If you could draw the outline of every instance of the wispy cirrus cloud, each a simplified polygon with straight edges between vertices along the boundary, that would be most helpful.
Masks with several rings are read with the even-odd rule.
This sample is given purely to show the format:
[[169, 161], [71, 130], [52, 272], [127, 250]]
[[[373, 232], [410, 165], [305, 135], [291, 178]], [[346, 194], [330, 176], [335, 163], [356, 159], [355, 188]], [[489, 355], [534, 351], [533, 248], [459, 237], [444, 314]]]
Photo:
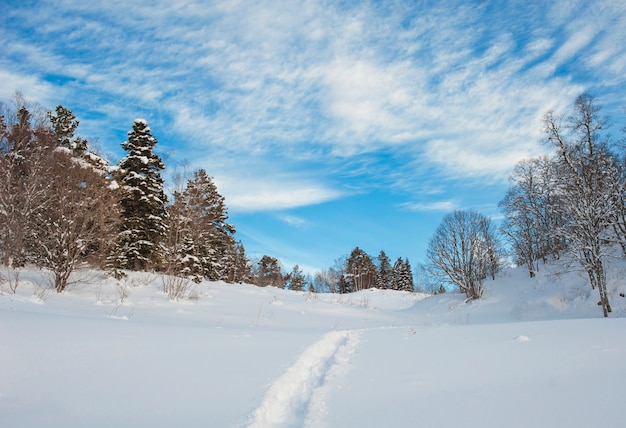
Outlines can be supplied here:
[[[3, 75], [26, 76], [9, 82], [47, 94], [43, 102], [64, 103], [84, 111], [94, 110], [127, 127], [135, 116], [148, 117], [165, 148], [179, 158], [188, 158], [194, 167], [213, 166], [235, 208], [265, 210], [313, 204], [341, 197], [347, 191], [336, 187], [334, 176], [351, 174], [363, 155], [401, 149], [405, 162], [397, 162], [396, 171], [373, 164], [367, 173], [406, 189], [411, 178], [418, 182], [424, 169], [415, 165], [428, 164], [429, 177], [488, 178], [503, 181], [517, 161], [542, 151], [539, 132], [541, 115], [549, 109], [563, 110], [580, 91], [594, 88], [594, 78], [601, 74], [614, 85], [623, 84], [626, 58], [624, 21], [626, 14], [620, 2], [602, 2], [603, 8], [583, 2], [557, 2], [553, 5], [508, 3], [494, 9], [489, 3], [391, 2], [308, 2], [304, 4], [288, 1], [228, 2], [86, 3], [67, 0], [36, 9], [11, 7], [11, 23], [21, 19], [25, 26], [12, 32], [12, 25], [0, 30], [8, 50], [0, 65]], [[119, 144], [120, 130], [105, 129], [105, 121], [87, 118], [88, 131], [105, 139], [106, 144]], [[243, 175], [239, 169], [219, 166], [250, 155], [256, 160]], [[49, 72], [63, 76], [62, 84], [48, 81]], [[275, 178], [289, 174], [289, 181]]]
[[290, 215], [280, 215], [278, 218], [290, 226], [296, 228], [303, 228], [307, 226], [307, 220], [301, 217]]
[[458, 202], [453, 200], [446, 200], [442, 201], [418, 202], [408, 202], [400, 205], [401, 208], [417, 212], [449, 212], [459, 208]]

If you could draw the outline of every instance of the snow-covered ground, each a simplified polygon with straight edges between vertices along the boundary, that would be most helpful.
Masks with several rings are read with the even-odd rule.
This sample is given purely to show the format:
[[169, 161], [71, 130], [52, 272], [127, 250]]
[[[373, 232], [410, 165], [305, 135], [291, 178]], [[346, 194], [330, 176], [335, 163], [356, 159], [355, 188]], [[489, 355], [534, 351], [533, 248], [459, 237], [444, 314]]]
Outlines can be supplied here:
[[36, 270], [23, 270], [15, 295], [5, 282], [0, 297], [0, 427], [9, 427], [317, 427], [622, 427], [625, 423], [624, 394], [626, 387], [626, 297], [626, 266], [614, 260], [609, 279], [613, 312], [610, 319], [603, 319], [596, 292], [590, 289], [580, 273], [553, 275], [547, 268], [531, 282], [522, 269], [508, 271], [495, 281], [487, 283], [484, 299], [466, 304], [458, 292], [433, 297], [374, 289], [348, 295], [321, 295], [250, 286], [206, 282], [195, 287], [185, 300], [171, 301], [163, 292], [163, 279], [158, 275], [134, 273], [120, 282], [98, 272], [80, 273], [81, 281], [62, 295], [46, 290], [46, 277]]

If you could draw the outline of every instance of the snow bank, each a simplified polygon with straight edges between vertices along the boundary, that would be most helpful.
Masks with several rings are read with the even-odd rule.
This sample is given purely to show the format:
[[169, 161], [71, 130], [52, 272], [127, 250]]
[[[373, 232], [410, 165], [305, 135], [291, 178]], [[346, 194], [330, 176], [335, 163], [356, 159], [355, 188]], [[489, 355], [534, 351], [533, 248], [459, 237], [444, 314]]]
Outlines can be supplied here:
[[189, 427], [301, 426], [316, 427], [393, 427], [622, 426], [622, 384], [626, 376], [626, 309], [624, 264], [615, 260], [610, 265], [611, 319], [603, 319], [594, 290], [589, 290], [580, 272], [558, 274], [548, 267], [531, 281], [523, 270], [514, 270], [487, 284], [483, 300], [465, 303], [463, 294], [448, 293], [431, 297], [402, 292], [367, 290], [349, 295], [326, 295], [216, 282], [192, 283], [186, 300], [171, 301], [163, 289], [163, 279], [156, 274], [132, 273], [120, 282], [97, 271], [78, 272], [73, 279], [77, 282], [62, 296], [50, 290], [50, 277], [37, 270], [22, 269], [16, 294], [5, 284], [0, 286], [0, 425], [10, 427], [108, 427], [112, 426]]

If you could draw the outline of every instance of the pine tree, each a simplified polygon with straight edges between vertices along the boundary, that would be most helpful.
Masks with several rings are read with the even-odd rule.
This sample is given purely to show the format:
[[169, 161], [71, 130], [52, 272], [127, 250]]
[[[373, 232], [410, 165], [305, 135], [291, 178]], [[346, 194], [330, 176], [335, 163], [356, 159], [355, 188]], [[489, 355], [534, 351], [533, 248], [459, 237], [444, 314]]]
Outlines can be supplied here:
[[384, 251], [381, 250], [378, 257], [378, 269], [376, 279], [376, 288], [381, 289], [386, 289], [390, 288], [391, 284], [392, 274], [392, 270], [391, 263], [389, 258]]
[[414, 292], [414, 286], [413, 277], [408, 259], [403, 260], [400, 256], [394, 264], [393, 268], [392, 277], [392, 284], [391, 288], [395, 290], [404, 291]]
[[400, 289], [402, 278], [401, 279], [402, 265], [403, 263], [401, 258], [399, 257], [395, 262], [393, 266], [392, 273], [391, 289], [396, 290], [400, 290]]
[[78, 154], [83, 154], [87, 149], [87, 140], [83, 138], [74, 136], [74, 133], [80, 123], [76, 118], [71, 110], [67, 109], [61, 105], [56, 106], [56, 115], [49, 113], [48, 115], [53, 127], [54, 132], [58, 139], [60, 146], [73, 150]]
[[175, 257], [175, 270], [178, 275], [191, 278], [194, 282], [199, 283], [202, 281], [202, 274], [203, 270], [201, 262], [194, 254], [196, 253], [195, 246], [190, 234], [186, 232], [182, 241], [182, 244], [179, 248], [179, 250]]
[[256, 285], [263, 286], [271, 285], [280, 288], [284, 288], [285, 283], [280, 262], [274, 257], [265, 255], [257, 262], [258, 270], [256, 277]]
[[194, 243], [196, 252], [194, 256], [198, 258], [202, 267], [203, 276], [212, 280], [228, 280], [228, 262], [233, 254], [235, 243], [233, 236], [235, 232], [235, 227], [227, 222], [228, 218], [224, 197], [220, 194], [212, 179], [203, 168], [194, 173], [194, 178], [188, 181], [187, 186], [180, 196], [182, 217]]
[[307, 281], [303, 273], [300, 269], [297, 263], [293, 268], [292, 272], [287, 275], [286, 278], [288, 286], [288, 289], [296, 291], [302, 291]]
[[231, 283], [252, 283], [252, 276], [250, 263], [250, 259], [246, 256], [245, 249], [240, 240], [234, 244], [229, 251], [226, 266], [226, 277], [224, 280]]
[[408, 258], [405, 258], [402, 267], [402, 272], [401, 276], [402, 280], [401, 283], [400, 290], [404, 291], [413, 292], [414, 290], [414, 284], [412, 270]]
[[145, 270], [151, 267], [159, 267], [162, 261], [163, 253], [163, 245], [167, 232], [167, 215], [165, 206], [167, 201], [163, 186], [161, 172], [165, 167], [160, 157], [154, 153], [153, 149], [157, 142], [145, 120], [139, 119], [134, 121], [133, 129], [128, 134], [128, 141], [122, 143], [122, 147], [126, 150], [127, 154], [119, 163], [119, 169], [117, 179], [121, 189], [122, 195], [120, 203], [122, 212], [122, 228], [118, 241], [114, 262], [115, 267], [139, 270]]
[[342, 284], [342, 292], [352, 292], [367, 289], [373, 287], [375, 284], [377, 270], [372, 261], [371, 257], [361, 249], [357, 247], [355, 247], [346, 261], [344, 272], [345, 272], [345, 284]]

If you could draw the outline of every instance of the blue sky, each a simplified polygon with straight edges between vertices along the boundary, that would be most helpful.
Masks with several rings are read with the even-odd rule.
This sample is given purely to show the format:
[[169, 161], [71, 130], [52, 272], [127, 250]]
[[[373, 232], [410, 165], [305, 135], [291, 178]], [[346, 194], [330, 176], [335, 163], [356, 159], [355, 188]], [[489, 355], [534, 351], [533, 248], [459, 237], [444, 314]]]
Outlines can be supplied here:
[[226, 199], [230, 217], [250, 256], [275, 255], [289, 271], [296, 262], [308, 271], [327, 268], [357, 245], [375, 257], [382, 249], [392, 258], [407, 257], [414, 264], [424, 260], [427, 242], [444, 215], [455, 209], [473, 209], [497, 218], [510, 171], [519, 160], [543, 153], [547, 148], [541, 144], [541, 118], [547, 110], [564, 111], [583, 90], [594, 94], [614, 124], [612, 132], [618, 138], [624, 125], [626, 98], [626, 5], [621, 1], [291, 1], [272, 0], [211, 2], [198, 0], [160, 1], [0, 1], [0, 100], [8, 101], [16, 90], [52, 110], [59, 103], [72, 110], [81, 122], [78, 133], [90, 139], [114, 163], [124, 154], [120, 146], [135, 118], [146, 118], [159, 142], [156, 149], [165, 159], [168, 171], [206, 169]]

